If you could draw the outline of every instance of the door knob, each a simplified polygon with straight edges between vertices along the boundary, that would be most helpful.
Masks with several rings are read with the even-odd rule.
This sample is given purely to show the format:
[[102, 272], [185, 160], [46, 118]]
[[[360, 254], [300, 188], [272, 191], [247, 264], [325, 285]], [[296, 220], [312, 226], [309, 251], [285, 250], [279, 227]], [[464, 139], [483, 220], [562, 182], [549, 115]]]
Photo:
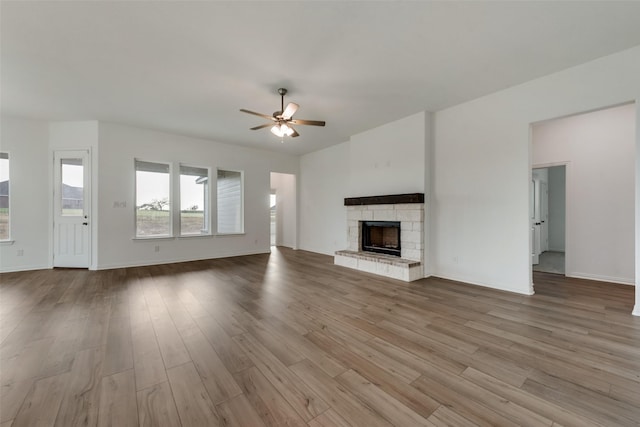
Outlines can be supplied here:
[[83, 222], [82, 225], [86, 225], [84, 226], [88, 225], [88, 222]]

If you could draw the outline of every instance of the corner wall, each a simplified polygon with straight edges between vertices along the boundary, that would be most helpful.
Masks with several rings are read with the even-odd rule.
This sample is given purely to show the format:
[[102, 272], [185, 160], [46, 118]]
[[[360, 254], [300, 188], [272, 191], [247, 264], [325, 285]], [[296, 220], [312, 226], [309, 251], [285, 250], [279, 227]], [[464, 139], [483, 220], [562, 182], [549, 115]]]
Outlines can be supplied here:
[[[529, 183], [531, 179], [530, 128], [531, 123], [619, 104], [640, 99], [640, 47], [636, 47], [466, 103], [435, 113], [435, 211], [434, 247], [436, 275], [452, 279], [525, 294], [533, 293], [530, 259], [529, 206]], [[636, 251], [640, 243], [638, 232], [639, 215], [636, 211]], [[638, 202], [638, 179], [636, 175], [636, 207]], [[636, 295], [640, 287], [636, 274]], [[636, 133], [636, 148], [640, 144]], [[636, 270], [640, 268], [636, 255]]]
[[50, 200], [51, 162], [49, 156], [49, 126], [47, 122], [41, 121], [2, 117], [0, 135], [0, 151], [9, 151], [10, 173], [10, 238], [14, 241], [0, 243], [0, 272], [42, 269], [51, 268], [50, 239], [51, 241]]
[[305, 250], [329, 255], [333, 255], [335, 251], [347, 248], [347, 217], [344, 200], [348, 193], [347, 185], [349, 177], [349, 143], [345, 142], [300, 157], [299, 214], [299, 248]]

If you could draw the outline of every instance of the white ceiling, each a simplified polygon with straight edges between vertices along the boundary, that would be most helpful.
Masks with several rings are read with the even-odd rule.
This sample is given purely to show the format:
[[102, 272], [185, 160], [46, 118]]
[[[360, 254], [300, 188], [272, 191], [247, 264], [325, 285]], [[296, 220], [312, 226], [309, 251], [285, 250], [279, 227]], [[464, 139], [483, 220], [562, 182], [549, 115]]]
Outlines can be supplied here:
[[[122, 2], [1, 2], [1, 105], [3, 115], [59, 120], [100, 120], [130, 124], [229, 143], [270, 149], [293, 154], [306, 153], [348, 140], [349, 136], [420, 111], [434, 111], [640, 44], [640, 2], [481, 2], [321, 2], [217, 2]], [[278, 86], [290, 89], [286, 100], [301, 104], [296, 118], [328, 121], [325, 128], [299, 126], [300, 137], [281, 142], [266, 129], [251, 132], [249, 128], [265, 122], [260, 118], [239, 112], [240, 107], [269, 114], [279, 108]]]

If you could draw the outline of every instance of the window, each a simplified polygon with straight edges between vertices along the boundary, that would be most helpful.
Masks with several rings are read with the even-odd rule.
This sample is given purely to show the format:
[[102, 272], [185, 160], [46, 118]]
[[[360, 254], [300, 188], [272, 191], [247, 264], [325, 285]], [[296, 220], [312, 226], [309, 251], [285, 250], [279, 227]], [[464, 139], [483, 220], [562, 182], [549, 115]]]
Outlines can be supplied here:
[[180, 165], [180, 231], [181, 235], [194, 235], [209, 234], [209, 171], [205, 168], [195, 167]]
[[62, 216], [82, 216], [84, 213], [84, 173], [83, 160], [80, 158], [66, 158], [61, 160], [61, 189], [60, 194], [62, 199], [60, 204]]
[[136, 220], [136, 237], [164, 237], [172, 235], [171, 198], [170, 165], [163, 163], [157, 163], [135, 160], [136, 198]]
[[0, 240], [10, 240], [10, 226], [9, 203], [9, 153], [0, 153]]
[[222, 234], [244, 233], [243, 208], [243, 173], [238, 171], [217, 170], [217, 233]]

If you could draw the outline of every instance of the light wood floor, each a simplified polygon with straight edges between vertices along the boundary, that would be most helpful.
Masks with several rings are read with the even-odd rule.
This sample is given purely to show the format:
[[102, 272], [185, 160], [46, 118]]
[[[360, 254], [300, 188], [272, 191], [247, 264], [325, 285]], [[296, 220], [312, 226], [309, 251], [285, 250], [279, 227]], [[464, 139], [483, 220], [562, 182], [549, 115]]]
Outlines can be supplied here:
[[108, 271], [52, 270], [0, 275], [2, 401], [0, 426], [218, 426], [440, 426], [491, 425], [638, 426], [640, 421], [640, 318], [632, 318], [633, 287], [577, 280], [536, 273], [536, 295], [529, 297], [434, 278], [407, 284], [333, 266], [331, 256], [281, 249], [266, 255]]

